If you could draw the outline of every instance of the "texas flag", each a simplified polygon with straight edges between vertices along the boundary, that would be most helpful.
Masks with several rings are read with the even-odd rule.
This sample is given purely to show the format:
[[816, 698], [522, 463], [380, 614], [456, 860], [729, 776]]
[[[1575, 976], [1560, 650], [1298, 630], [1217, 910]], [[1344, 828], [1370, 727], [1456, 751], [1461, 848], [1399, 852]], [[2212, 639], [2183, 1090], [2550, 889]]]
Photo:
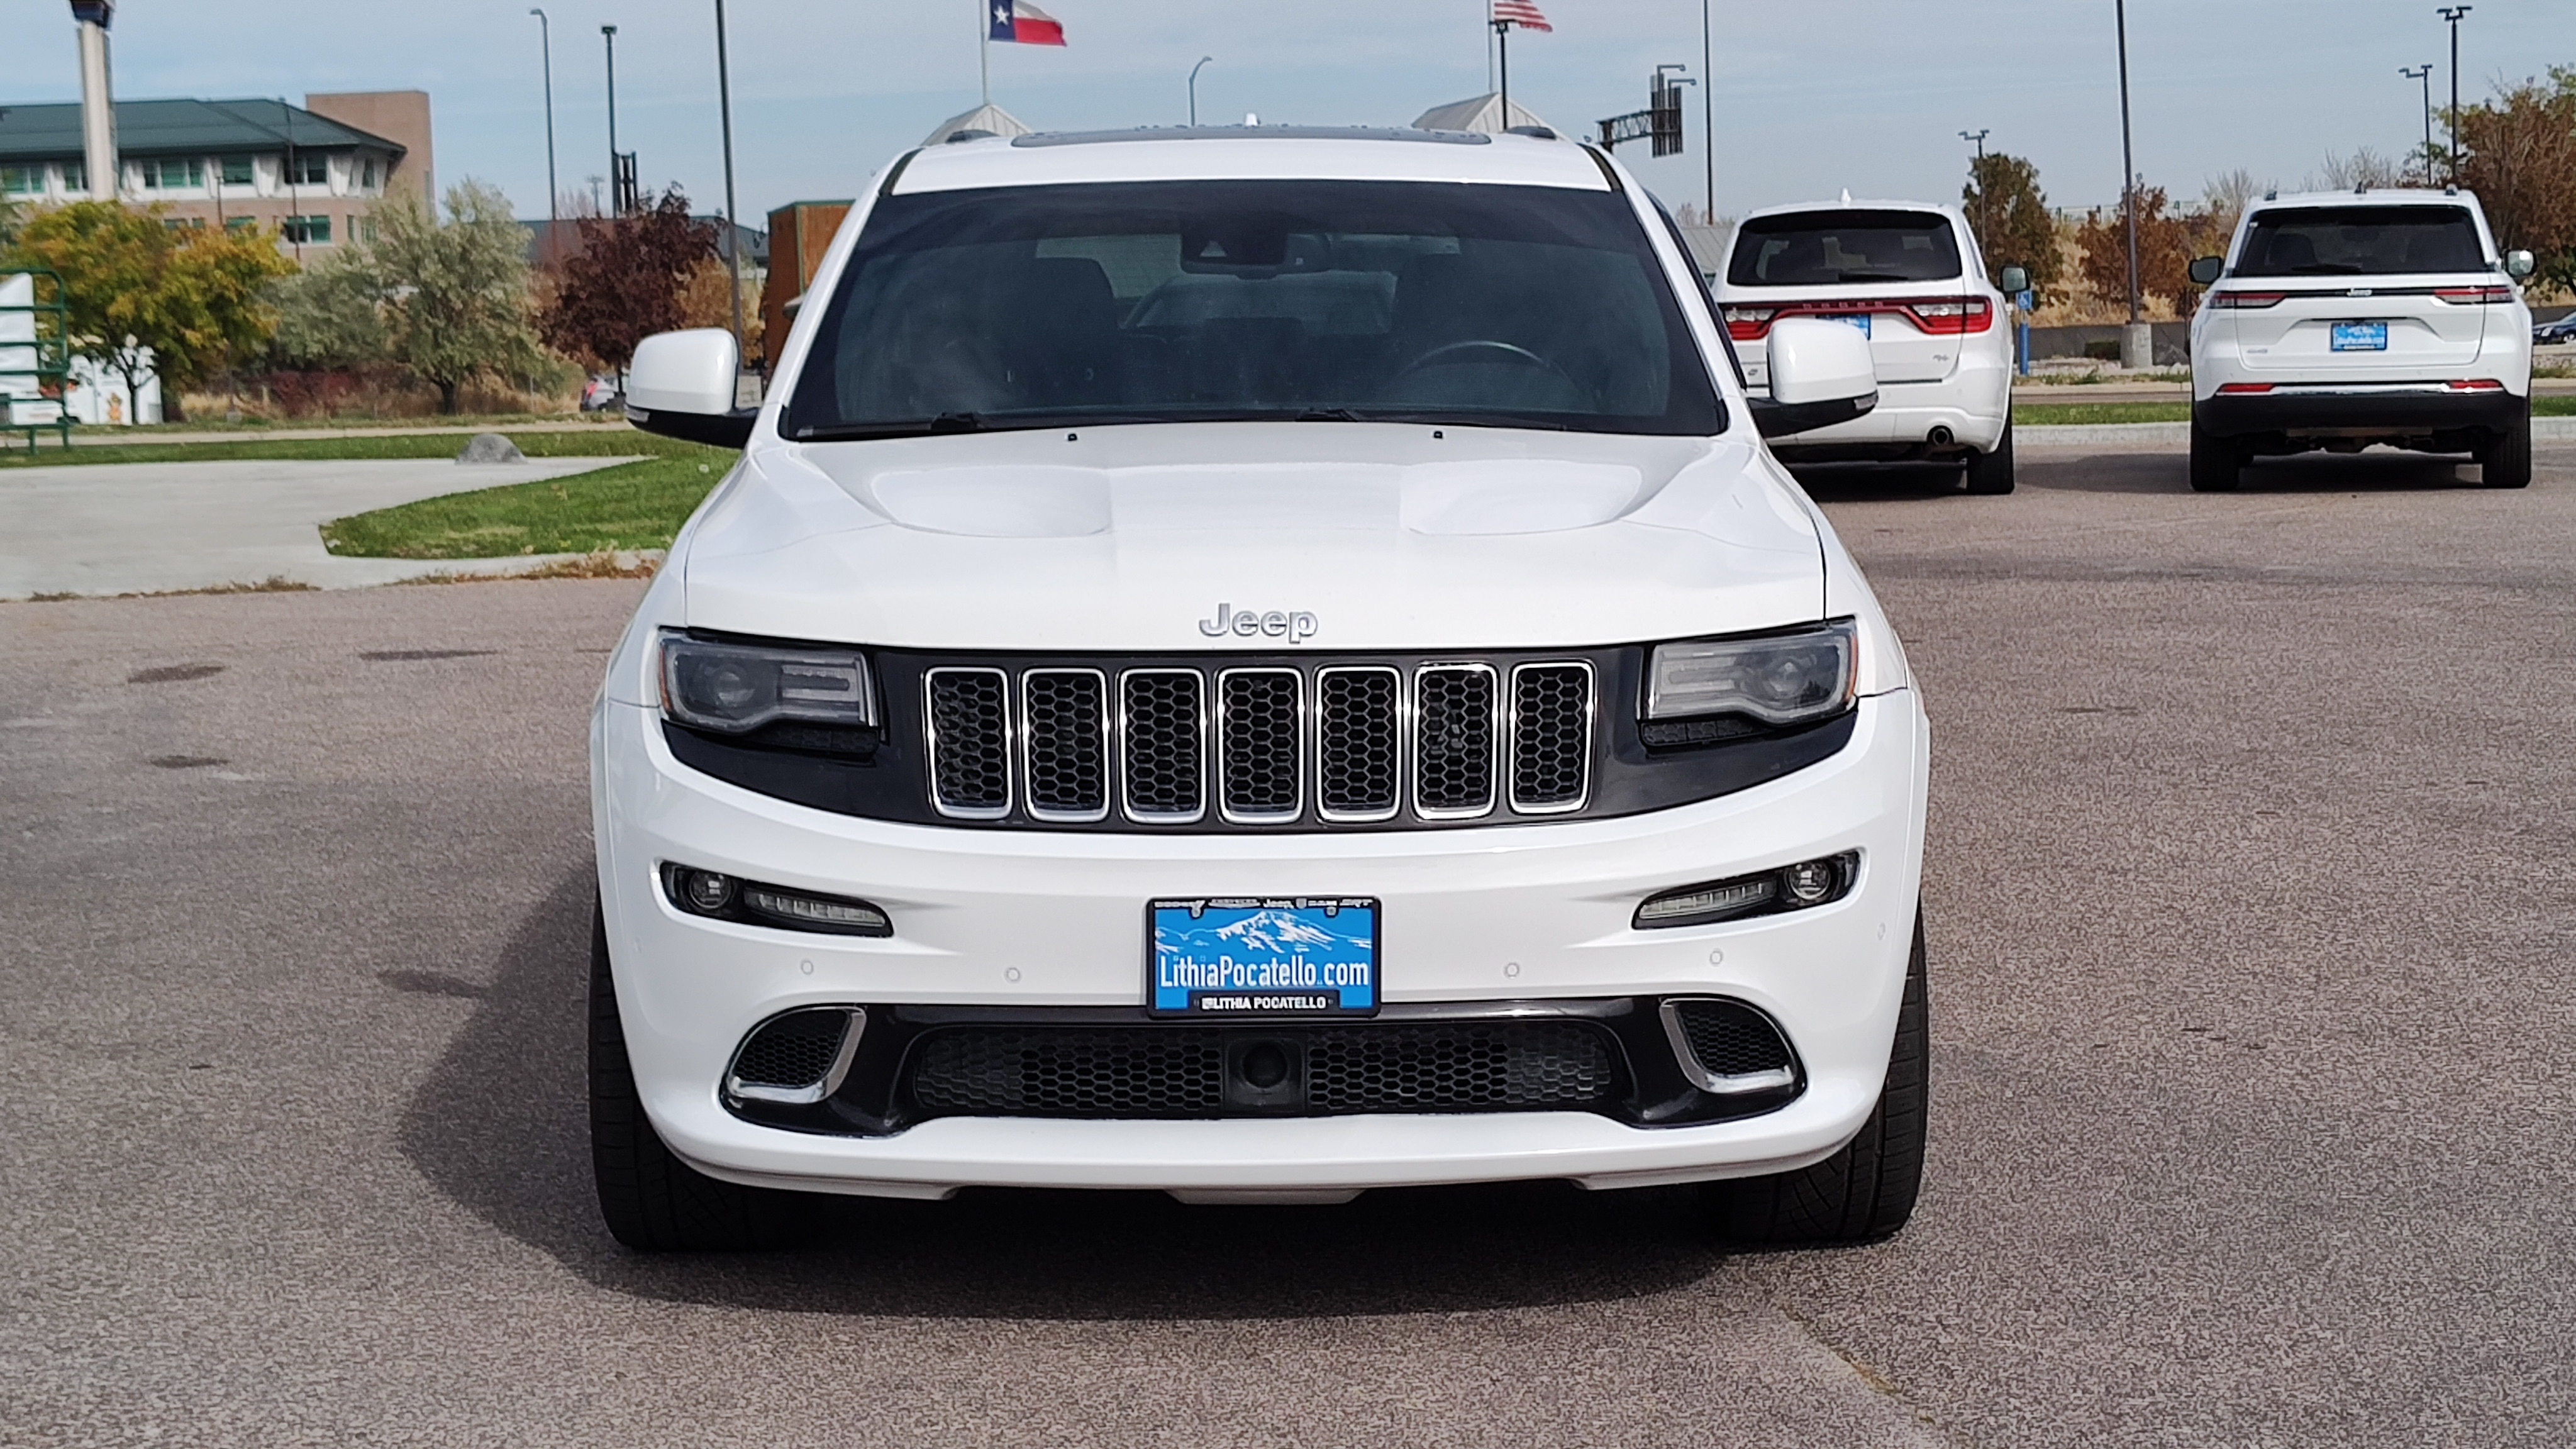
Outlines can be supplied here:
[[1061, 23], [1027, 0], [988, 0], [991, 19], [990, 38], [994, 42], [1060, 46], [1067, 45]]

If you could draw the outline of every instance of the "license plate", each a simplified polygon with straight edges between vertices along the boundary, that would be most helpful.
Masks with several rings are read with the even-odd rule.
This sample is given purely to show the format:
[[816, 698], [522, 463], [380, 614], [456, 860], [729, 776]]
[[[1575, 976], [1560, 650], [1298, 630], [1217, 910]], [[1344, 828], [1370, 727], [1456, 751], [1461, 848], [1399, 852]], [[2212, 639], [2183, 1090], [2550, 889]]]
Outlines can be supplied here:
[[1840, 321], [1856, 327], [1865, 337], [1871, 335], [1871, 314], [1867, 313], [1831, 315], [1828, 320]]
[[2388, 324], [2384, 322], [2338, 322], [2332, 324], [2330, 344], [2332, 352], [2362, 351], [2385, 351], [2388, 345]]
[[1227, 897], [1162, 899], [1150, 901], [1149, 1003], [1153, 1014], [1179, 1016], [1363, 1016], [1378, 1008], [1378, 901], [1354, 897]]

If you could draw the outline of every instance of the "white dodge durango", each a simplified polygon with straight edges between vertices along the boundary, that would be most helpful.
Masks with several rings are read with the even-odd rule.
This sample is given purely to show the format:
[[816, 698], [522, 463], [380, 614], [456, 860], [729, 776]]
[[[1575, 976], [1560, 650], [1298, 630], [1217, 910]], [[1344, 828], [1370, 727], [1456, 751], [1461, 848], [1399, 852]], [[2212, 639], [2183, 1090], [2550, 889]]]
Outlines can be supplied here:
[[1863, 413], [1876, 393], [1866, 342], [1850, 327], [1805, 319], [1770, 329], [1767, 399], [1747, 398], [1718, 318], [1667, 218], [1608, 155], [1554, 137], [1269, 127], [974, 138], [905, 154], [874, 179], [819, 267], [761, 407], [734, 409], [734, 343], [721, 331], [650, 338], [631, 367], [629, 414], [644, 428], [745, 449], [676, 542], [609, 666], [592, 735], [599, 911], [592, 963], [592, 1118], [599, 1201], [617, 1239], [643, 1249], [761, 1242], [812, 1192], [940, 1198], [970, 1185], [1165, 1190], [1190, 1201], [1331, 1202], [1380, 1186], [1555, 1178], [1599, 1189], [1701, 1182], [1715, 1230], [1734, 1239], [1836, 1241], [1890, 1234], [1911, 1212], [1922, 1162], [1928, 1069], [1920, 878], [1929, 735], [1901, 647], [1841, 543], [1762, 438]]

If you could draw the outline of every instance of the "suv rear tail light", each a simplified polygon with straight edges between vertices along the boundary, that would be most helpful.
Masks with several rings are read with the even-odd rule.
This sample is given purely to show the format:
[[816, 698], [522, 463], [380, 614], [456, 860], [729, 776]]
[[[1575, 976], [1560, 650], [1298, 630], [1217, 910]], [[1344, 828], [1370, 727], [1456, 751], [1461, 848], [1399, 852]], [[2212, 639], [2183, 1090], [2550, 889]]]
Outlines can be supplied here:
[[2434, 295], [2444, 302], [2461, 305], [2501, 304], [2511, 302], [2516, 295], [2513, 287], [2502, 285], [2436, 288]]
[[1729, 306], [1722, 310], [1732, 340], [1751, 341], [1762, 340], [1777, 309]]
[[2238, 382], [2222, 384], [2217, 390], [2219, 394], [2260, 394], [2272, 392], [2277, 385], [2270, 383], [2251, 383]]
[[2453, 391], [2468, 392], [2491, 392], [2504, 390], [2501, 381], [2493, 379], [2451, 380], [2445, 384], [2446, 389]]
[[1992, 324], [1992, 314], [1988, 302], [1982, 298], [1965, 298], [1960, 300], [1919, 301], [1902, 304], [1922, 331], [1928, 334], [1943, 335], [1982, 332]]
[[2284, 301], [2288, 294], [2279, 292], [2213, 291], [2206, 299], [2205, 305], [2213, 308], [2230, 309], [2260, 309], [2272, 307]]

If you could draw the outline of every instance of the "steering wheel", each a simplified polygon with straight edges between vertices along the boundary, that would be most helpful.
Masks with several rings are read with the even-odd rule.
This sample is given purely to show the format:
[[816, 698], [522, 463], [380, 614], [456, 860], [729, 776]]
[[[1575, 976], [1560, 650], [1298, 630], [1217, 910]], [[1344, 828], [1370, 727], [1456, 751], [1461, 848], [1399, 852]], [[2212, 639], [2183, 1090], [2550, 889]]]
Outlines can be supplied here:
[[1449, 355], [1480, 350], [1498, 352], [1513, 362], [1563, 374], [1554, 364], [1523, 347], [1494, 339], [1469, 339], [1442, 345], [1421, 354], [1399, 369], [1398, 377], [1437, 364]]

